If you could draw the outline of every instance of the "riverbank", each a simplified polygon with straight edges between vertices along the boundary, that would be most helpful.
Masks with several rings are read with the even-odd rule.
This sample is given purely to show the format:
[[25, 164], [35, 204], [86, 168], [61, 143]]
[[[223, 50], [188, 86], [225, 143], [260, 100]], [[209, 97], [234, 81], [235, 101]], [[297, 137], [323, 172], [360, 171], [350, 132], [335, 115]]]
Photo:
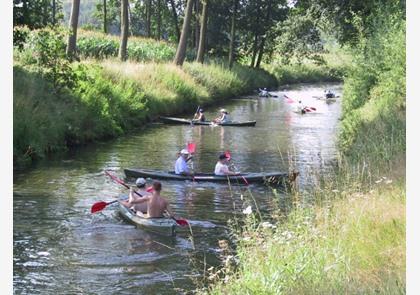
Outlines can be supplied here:
[[15, 61], [14, 74], [14, 162], [20, 164], [30, 162], [49, 153], [88, 143], [94, 141], [112, 138], [142, 127], [147, 123], [161, 115], [172, 115], [187, 112], [193, 113], [198, 105], [205, 106], [251, 92], [259, 87], [276, 87], [277, 83], [274, 77], [265, 71], [246, 67], [236, 64], [231, 71], [224, 64], [215, 62], [207, 64], [186, 63], [182, 69], [171, 64], [153, 63], [144, 64], [132, 62], [121, 63], [115, 60], [87, 60], [72, 64], [73, 72], [80, 77], [72, 88], [56, 94], [51, 83], [35, 70]]

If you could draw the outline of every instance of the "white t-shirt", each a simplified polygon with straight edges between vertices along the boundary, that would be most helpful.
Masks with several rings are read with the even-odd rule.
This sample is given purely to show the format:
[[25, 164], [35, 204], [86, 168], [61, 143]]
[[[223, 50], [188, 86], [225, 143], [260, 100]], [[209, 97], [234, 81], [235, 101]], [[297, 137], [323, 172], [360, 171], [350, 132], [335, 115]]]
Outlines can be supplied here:
[[219, 162], [218, 161], [215, 167], [214, 174], [217, 175], [227, 175], [225, 174], [229, 172], [229, 169], [227, 165]]
[[180, 174], [184, 172], [187, 173], [189, 173], [189, 168], [186, 161], [185, 160], [182, 156], [180, 156], [175, 163], [175, 174]]

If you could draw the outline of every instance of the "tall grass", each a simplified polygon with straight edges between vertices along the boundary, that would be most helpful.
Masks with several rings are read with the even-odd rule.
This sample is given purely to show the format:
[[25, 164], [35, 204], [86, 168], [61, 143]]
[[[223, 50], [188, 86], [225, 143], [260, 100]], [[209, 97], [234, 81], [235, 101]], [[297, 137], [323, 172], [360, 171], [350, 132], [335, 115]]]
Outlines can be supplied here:
[[[252, 215], [245, 218], [245, 224], [234, 231], [237, 244], [236, 256], [240, 265], [234, 270], [230, 267], [217, 272], [220, 276], [215, 275], [215, 271], [211, 272], [209, 278], [215, 280], [211, 286], [205, 293], [210, 294], [405, 294], [405, 192], [404, 179], [399, 176], [393, 179], [388, 175], [377, 178], [373, 186], [360, 183], [346, 176], [354, 173], [350, 171], [342, 172], [342, 177], [335, 179], [329, 188], [319, 187], [314, 193], [314, 198], [322, 201], [313, 206], [307, 206], [300, 202], [296, 202], [286, 218], [281, 210], [274, 214], [269, 227], [266, 222], [256, 222]], [[296, 195], [295, 200], [300, 200]]]

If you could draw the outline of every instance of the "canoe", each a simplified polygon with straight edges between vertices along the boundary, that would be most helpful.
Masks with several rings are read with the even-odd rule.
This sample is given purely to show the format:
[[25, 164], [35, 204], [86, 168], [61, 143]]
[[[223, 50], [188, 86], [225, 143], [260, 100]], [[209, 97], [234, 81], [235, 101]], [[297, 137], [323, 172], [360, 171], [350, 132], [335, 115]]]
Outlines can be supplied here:
[[163, 218], [145, 218], [140, 216], [136, 214], [133, 210], [126, 207], [120, 203], [118, 203], [119, 207], [118, 208], [118, 212], [123, 218], [129, 222], [146, 230], [149, 231], [169, 236], [173, 236], [176, 234], [176, 230], [177, 224], [173, 219], [167, 218], [161, 217]]
[[204, 125], [208, 126], [212, 125], [219, 126], [217, 125], [224, 126], [235, 126], [239, 127], [248, 126], [255, 126], [256, 122], [257, 121], [247, 121], [241, 122], [233, 121], [228, 123], [224, 123], [216, 124], [210, 121], [199, 122], [199, 121], [195, 122], [191, 122], [191, 120], [189, 119], [178, 118], [172, 117], [163, 117], [161, 116], [160, 118], [163, 123], [170, 124], [184, 124], [191, 125], [189, 124], [198, 125]]
[[146, 169], [131, 169], [129, 168], [124, 170], [126, 176], [132, 178], [136, 178], [140, 177], [147, 178], [169, 180], [176, 180], [183, 181], [188, 180], [200, 182], [206, 181], [207, 182], [221, 182], [225, 183], [229, 182], [232, 184], [237, 184], [235, 183], [244, 184], [245, 182], [244, 177], [248, 183], [253, 183], [280, 184], [288, 178], [288, 173], [280, 172], [273, 172], [265, 173], [267, 172], [255, 173], [243, 173], [239, 175], [235, 176], [220, 176], [210, 173], [195, 173], [194, 180], [192, 176], [177, 175], [174, 171], [162, 171]]

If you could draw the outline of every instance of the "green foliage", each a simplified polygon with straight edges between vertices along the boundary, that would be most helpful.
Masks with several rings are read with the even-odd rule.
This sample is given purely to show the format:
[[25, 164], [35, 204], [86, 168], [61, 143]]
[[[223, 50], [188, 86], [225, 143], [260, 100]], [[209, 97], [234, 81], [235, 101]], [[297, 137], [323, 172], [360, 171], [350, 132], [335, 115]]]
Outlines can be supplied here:
[[52, 2], [48, 0], [13, 0], [13, 26], [27, 26], [32, 29], [41, 28], [45, 27], [49, 25], [54, 25], [58, 23], [63, 19], [62, 6], [62, 0], [54, 0], [55, 4], [55, 16], [54, 14]]
[[322, 57], [320, 54], [323, 50], [323, 45], [322, 45], [320, 32], [317, 28], [316, 21], [311, 13], [308, 11], [303, 14], [297, 13], [291, 13], [286, 21], [278, 24], [276, 31], [278, 36], [276, 39], [277, 47], [276, 45], [277, 52], [283, 64], [287, 64], [294, 58], [299, 64], [301, 60], [308, 59], [316, 61], [319, 63], [323, 63]]
[[47, 28], [31, 31], [27, 39], [26, 45], [21, 48], [25, 49], [18, 55], [18, 59], [22, 64], [36, 68], [35, 70], [42, 74], [47, 80], [51, 81], [55, 92], [57, 93], [64, 88], [72, 88], [74, 85], [77, 78], [66, 55], [65, 50], [66, 46], [65, 39], [65, 31], [58, 27], [59, 28]]
[[[378, 26], [370, 38], [362, 39], [361, 43], [356, 50], [354, 64], [345, 83], [344, 91], [342, 128], [340, 132], [340, 149], [356, 161], [370, 157], [375, 159], [390, 160], [398, 154], [405, 152], [405, 95], [406, 91], [405, 80], [405, 22], [394, 18], [395, 15], [384, 13], [377, 16], [376, 22]], [[389, 26], [382, 26], [386, 22]]]
[[[127, 50], [128, 52], [128, 59], [140, 62], [167, 62], [173, 59], [176, 50], [174, 45], [161, 41], [161, 42], [143, 38], [135, 37], [129, 38]], [[107, 35], [97, 32], [85, 31], [81, 31], [77, 43], [79, 54], [86, 59], [87, 57], [100, 59], [112, 57], [116, 57], [118, 55], [119, 43], [119, 37]]]
[[30, 32], [29, 28], [25, 26], [17, 26], [13, 28], [13, 46], [19, 50], [20, 51], [24, 50], [24, 46], [27, 41], [28, 35], [29, 37]]

